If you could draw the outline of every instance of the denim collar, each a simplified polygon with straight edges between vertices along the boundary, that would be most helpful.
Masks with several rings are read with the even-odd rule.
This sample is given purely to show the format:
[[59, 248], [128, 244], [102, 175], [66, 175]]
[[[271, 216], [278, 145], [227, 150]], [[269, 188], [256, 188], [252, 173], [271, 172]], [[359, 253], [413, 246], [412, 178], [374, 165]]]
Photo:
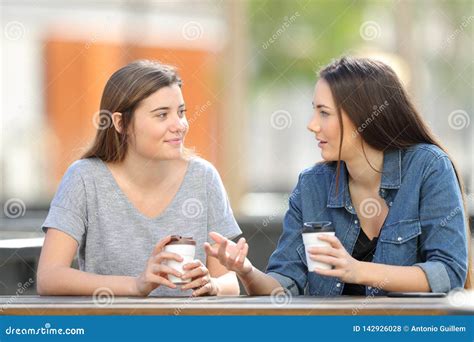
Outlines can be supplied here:
[[[384, 153], [383, 170], [380, 188], [383, 189], [399, 189], [401, 182], [401, 149], [394, 149], [396, 150], [385, 151]], [[333, 208], [344, 207], [351, 207], [351, 202], [349, 194], [348, 181], [347, 177], [348, 173], [345, 163], [342, 160], [340, 165], [338, 194], [335, 193], [336, 187], [336, 175], [335, 173], [331, 184], [328, 198], [327, 207]]]

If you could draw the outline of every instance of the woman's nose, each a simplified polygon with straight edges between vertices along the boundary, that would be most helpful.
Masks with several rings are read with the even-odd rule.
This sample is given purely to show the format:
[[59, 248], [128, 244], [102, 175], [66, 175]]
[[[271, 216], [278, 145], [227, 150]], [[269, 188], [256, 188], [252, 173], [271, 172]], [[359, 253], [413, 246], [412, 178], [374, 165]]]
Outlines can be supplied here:
[[308, 123], [307, 128], [310, 132], [314, 132], [319, 133], [321, 128], [320, 129], [320, 125], [316, 118], [314, 118]]
[[172, 125], [171, 127], [172, 131], [185, 131], [187, 128], [187, 123], [185, 118], [180, 118], [178, 115], [173, 121]]

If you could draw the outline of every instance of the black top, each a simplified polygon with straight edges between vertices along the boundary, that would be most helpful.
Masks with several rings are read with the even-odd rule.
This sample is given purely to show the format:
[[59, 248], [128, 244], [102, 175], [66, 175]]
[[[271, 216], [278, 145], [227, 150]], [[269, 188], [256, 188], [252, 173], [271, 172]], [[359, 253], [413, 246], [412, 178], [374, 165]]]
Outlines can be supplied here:
[[[360, 232], [353, 251], [352, 257], [360, 261], [371, 262], [375, 253], [378, 237], [374, 237], [371, 241], [367, 236], [361, 228]], [[343, 290], [342, 295], [348, 295], [359, 296], [357, 295], [366, 296], [366, 290], [364, 285], [346, 283]]]

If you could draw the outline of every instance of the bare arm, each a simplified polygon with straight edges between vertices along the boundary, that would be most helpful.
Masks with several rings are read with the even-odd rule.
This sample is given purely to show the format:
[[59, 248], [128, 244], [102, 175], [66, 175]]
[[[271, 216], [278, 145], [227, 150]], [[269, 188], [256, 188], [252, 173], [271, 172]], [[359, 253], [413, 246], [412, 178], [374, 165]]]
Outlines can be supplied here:
[[37, 281], [37, 290], [40, 295], [92, 295], [96, 289], [102, 287], [110, 289], [115, 295], [133, 295], [136, 291], [135, 281], [133, 277], [98, 275], [81, 271], [71, 268], [72, 261], [77, 250], [78, 246], [77, 242], [67, 234], [55, 229], [48, 229], [40, 257], [38, 268]]
[[210, 276], [214, 279], [217, 289], [217, 295], [240, 295], [240, 290], [237, 278], [235, 272], [227, 270], [225, 267], [220, 264], [219, 260], [213, 257], [207, 256], [207, 266], [210, 272]]
[[342, 281], [346, 283], [351, 283], [369, 286], [387, 291], [406, 292], [430, 292], [431, 290], [426, 276], [423, 270], [417, 266], [398, 266], [359, 261], [352, 257], [345, 249], [337, 237], [333, 236], [322, 236], [318, 238], [329, 243], [331, 247], [313, 247], [309, 248], [309, 252], [311, 259], [329, 264], [334, 267], [331, 269], [320, 269], [310, 270], [325, 276], [337, 277]]
[[364, 285], [382, 289], [385, 291], [404, 292], [430, 292], [431, 290], [428, 281], [424, 272], [420, 267], [414, 266], [397, 266], [365, 262], [359, 262], [358, 269], [359, 276], [358, 283]]
[[158, 243], [143, 272], [139, 277], [104, 275], [99, 275], [70, 268], [78, 246], [77, 242], [67, 234], [56, 229], [48, 228], [44, 244], [41, 253], [38, 267], [37, 282], [37, 290], [40, 295], [93, 295], [100, 287], [114, 295], [121, 296], [145, 296], [155, 288], [162, 285], [173, 288], [177, 287], [164, 277], [165, 272], [180, 276], [177, 272], [159, 263], [164, 259], [177, 257], [168, 253], [160, 253], [162, 247], [168, 242], [169, 236]]

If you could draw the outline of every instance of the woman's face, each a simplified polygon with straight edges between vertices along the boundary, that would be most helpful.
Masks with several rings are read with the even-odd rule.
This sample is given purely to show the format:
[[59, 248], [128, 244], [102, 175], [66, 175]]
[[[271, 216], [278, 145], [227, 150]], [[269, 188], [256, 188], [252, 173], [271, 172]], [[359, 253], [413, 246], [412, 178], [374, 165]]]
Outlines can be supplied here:
[[[337, 161], [339, 156], [340, 134], [340, 124], [338, 118], [336, 106], [329, 85], [323, 78], [316, 83], [313, 101], [314, 114], [307, 127], [310, 131], [314, 133], [315, 137], [318, 141], [318, 145], [321, 149], [321, 156], [326, 161]], [[356, 128], [344, 111], [341, 111], [344, 130], [343, 137], [343, 141], [341, 151], [341, 160], [347, 160], [355, 151], [356, 144], [361, 142], [359, 135], [354, 135]]]
[[130, 144], [129, 148], [133, 148], [135, 152], [146, 159], [165, 160], [181, 158], [183, 153], [184, 140], [189, 127], [185, 114], [185, 104], [180, 87], [176, 84], [160, 89], [141, 102], [134, 112], [134, 121], [131, 127]]

